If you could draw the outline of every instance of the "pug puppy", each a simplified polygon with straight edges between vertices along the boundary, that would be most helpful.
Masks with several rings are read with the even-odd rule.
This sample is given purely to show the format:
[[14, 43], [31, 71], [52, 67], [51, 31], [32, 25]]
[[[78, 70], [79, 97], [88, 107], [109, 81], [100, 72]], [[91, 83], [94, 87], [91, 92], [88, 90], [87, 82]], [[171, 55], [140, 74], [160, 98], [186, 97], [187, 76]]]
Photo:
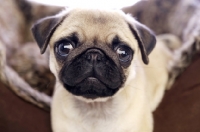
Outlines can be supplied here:
[[44, 18], [35, 23], [32, 28], [33, 35], [43, 54], [49, 44], [50, 50], [50, 68], [56, 79], [56, 83], [53, 98], [51, 116], [52, 128], [54, 132], [153, 132], [153, 120], [152, 113], [155, 109], [161, 100], [168, 80], [168, 71], [167, 66], [171, 56], [164, 44], [156, 43], [156, 38], [152, 31], [129, 15], [124, 14], [122, 11], [116, 10], [88, 9], [80, 8], [74, 8], [63, 11], [57, 15]]

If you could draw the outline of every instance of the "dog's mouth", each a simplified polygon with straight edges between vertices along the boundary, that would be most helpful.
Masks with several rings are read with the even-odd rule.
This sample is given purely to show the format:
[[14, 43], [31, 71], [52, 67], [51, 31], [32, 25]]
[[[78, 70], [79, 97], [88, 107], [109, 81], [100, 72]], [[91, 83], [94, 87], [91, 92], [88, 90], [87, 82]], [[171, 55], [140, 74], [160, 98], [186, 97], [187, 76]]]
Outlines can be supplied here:
[[118, 88], [114, 89], [111, 89], [108, 87], [98, 79], [94, 77], [88, 77], [86, 78], [78, 84], [74, 86], [70, 86], [66, 84], [64, 84], [64, 87], [73, 94], [77, 96], [81, 96], [89, 99], [92, 99], [107, 97], [114, 95], [118, 90]]

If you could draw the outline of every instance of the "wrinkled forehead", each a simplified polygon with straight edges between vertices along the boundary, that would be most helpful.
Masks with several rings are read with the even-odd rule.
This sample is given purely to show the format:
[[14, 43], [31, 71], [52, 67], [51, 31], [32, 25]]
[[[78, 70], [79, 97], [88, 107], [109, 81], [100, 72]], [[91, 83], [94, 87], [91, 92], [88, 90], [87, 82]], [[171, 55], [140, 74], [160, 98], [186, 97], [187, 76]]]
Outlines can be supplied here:
[[70, 11], [66, 14], [64, 19], [62, 23], [59, 25], [54, 33], [53, 38], [54, 41], [58, 40], [63, 37], [65, 37], [69, 35], [74, 33], [78, 34], [80, 41], [91, 41], [94, 39], [98, 39], [98, 41], [108, 41], [104, 43], [110, 43], [112, 40], [116, 35], [120, 37], [122, 39], [126, 40], [130, 37], [126, 34], [129, 33], [130, 35], [130, 30], [126, 21], [125, 20], [122, 12], [113, 10], [109, 11], [105, 10], [92, 9], [78, 10], [80, 9], [75, 9]]

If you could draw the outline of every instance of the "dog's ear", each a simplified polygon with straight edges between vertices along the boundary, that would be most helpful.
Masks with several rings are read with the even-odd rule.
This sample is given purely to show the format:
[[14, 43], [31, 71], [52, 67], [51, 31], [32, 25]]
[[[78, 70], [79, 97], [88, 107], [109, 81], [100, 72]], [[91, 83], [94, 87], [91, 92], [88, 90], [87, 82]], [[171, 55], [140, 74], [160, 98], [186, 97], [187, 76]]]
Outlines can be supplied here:
[[47, 17], [39, 20], [33, 25], [31, 31], [32, 29], [32, 33], [39, 47], [42, 54], [44, 53], [47, 47], [51, 37], [53, 33], [60, 23], [62, 22], [63, 18], [64, 17], [53, 16], [49, 16], [51, 17]]
[[142, 57], [143, 62], [146, 64], [150, 63], [149, 62], [149, 60], [148, 56], [151, 52], [155, 46], [156, 44], [156, 38], [153, 32], [148, 28], [142, 24], [136, 21], [132, 21], [130, 22], [129, 20], [129, 27], [131, 31], [137, 40], [138, 42]]

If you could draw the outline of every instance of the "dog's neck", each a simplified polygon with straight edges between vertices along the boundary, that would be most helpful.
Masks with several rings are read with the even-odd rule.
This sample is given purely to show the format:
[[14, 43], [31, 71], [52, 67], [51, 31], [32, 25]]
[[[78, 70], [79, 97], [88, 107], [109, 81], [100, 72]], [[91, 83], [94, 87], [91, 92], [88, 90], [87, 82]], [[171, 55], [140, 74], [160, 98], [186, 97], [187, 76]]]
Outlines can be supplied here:
[[78, 99], [74, 99], [75, 108], [77, 108], [77, 110], [81, 117], [82, 116], [87, 118], [91, 118], [95, 119], [95, 117], [98, 121], [101, 118], [111, 118], [113, 114], [114, 115], [116, 115], [117, 114], [115, 110], [116, 110], [118, 106], [113, 98], [110, 98], [104, 101], [102, 101], [86, 102]]
[[[104, 99], [98, 98], [100, 99], [92, 100], [88, 100], [81, 98], [78, 97], [78, 98], [73, 95], [69, 94], [68, 97], [69, 97], [68, 100], [71, 100], [71, 104], [72, 106], [79, 116], [87, 118], [90, 118], [98, 120], [101, 118], [107, 119], [106, 118], [112, 119], [112, 117], [115, 117], [119, 115], [128, 109], [131, 105], [133, 100], [129, 99], [130, 96], [124, 95], [123, 91], [120, 91], [116, 96]], [[120, 96], [124, 96], [124, 98], [123, 98]], [[120, 97], [118, 97], [119, 95]], [[63, 109], [65, 109], [64, 107]]]

